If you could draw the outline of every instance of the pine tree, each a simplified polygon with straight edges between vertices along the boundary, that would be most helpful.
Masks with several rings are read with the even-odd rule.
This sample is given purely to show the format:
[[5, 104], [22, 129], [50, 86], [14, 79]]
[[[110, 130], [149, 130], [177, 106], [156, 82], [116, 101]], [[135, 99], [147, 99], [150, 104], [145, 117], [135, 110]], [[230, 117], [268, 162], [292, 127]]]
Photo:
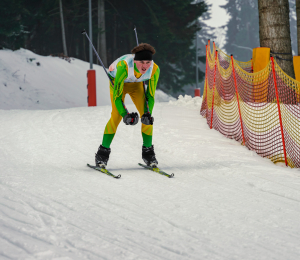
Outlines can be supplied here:
[[[198, 72], [203, 81], [199, 80], [199, 85], [201, 90], [201, 94], [203, 94], [204, 88], [205, 79], [206, 61], [206, 45], [208, 44], [208, 40], [215, 41], [217, 41], [218, 37], [218, 33], [214, 35], [215, 31], [216, 31], [214, 27], [208, 26], [206, 23], [206, 21], [211, 19], [211, 6], [213, 5], [207, 5], [207, 11], [200, 17], [202, 18], [198, 20], [201, 30], [197, 32], [198, 36], [197, 41], [198, 39], [198, 65], [199, 67]], [[194, 86], [190, 86], [191, 92], [195, 91], [194, 90]]]
[[[139, 1], [129, 0], [106, 0], [105, 5], [105, 26], [107, 57], [107, 66], [120, 56], [129, 53], [136, 44], [133, 28], [137, 27], [139, 42], [146, 42], [154, 46], [157, 51], [153, 60], [158, 64], [161, 70], [159, 87], [167, 91], [176, 93], [186, 85], [195, 83], [195, 33], [201, 29], [194, 22], [208, 10], [204, 1], [196, 0], [192, 3], [188, 0], [157, 0], [149, 1], [143, 0]], [[61, 26], [60, 11], [58, 1], [48, 0], [0, 0], [0, 22], [5, 25], [0, 27], [0, 45], [6, 48], [15, 49], [24, 47], [42, 55], [57, 54], [62, 53], [61, 42]], [[66, 43], [69, 56], [86, 60], [89, 46], [81, 31], [88, 28], [88, 2], [80, 0], [64, 0], [63, 3]], [[92, 0], [93, 12], [93, 40], [98, 38], [98, 0]], [[28, 33], [22, 33], [21, 25]], [[202, 72], [199, 82], [204, 77]], [[97, 46], [96, 39], [93, 45]], [[10, 22], [10, 27], [6, 25]]]
[[258, 11], [257, 0], [229, 0], [227, 4], [221, 7], [225, 9], [231, 18], [226, 26], [226, 43], [224, 47], [226, 51], [229, 55], [233, 54], [234, 58], [240, 61], [249, 61], [252, 57], [252, 49], [258, 47], [259, 47], [259, 32]]
[[20, 1], [14, 0], [1, 0], [0, 5], [0, 48], [7, 48], [14, 49], [19, 47], [19, 44], [16, 42], [21, 38], [24, 44], [24, 39], [27, 33], [30, 33], [26, 29], [22, 22], [22, 17], [26, 11], [23, 7]]

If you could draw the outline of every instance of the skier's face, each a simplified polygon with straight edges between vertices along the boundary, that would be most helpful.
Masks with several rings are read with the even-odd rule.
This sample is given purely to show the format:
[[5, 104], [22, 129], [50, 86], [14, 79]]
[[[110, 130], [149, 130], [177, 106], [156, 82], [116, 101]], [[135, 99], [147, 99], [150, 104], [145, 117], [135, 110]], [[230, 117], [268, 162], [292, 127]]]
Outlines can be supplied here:
[[151, 61], [149, 60], [143, 60], [141, 61], [134, 61], [136, 65], [137, 68], [141, 74], [145, 74], [148, 69], [149, 69], [151, 65]]

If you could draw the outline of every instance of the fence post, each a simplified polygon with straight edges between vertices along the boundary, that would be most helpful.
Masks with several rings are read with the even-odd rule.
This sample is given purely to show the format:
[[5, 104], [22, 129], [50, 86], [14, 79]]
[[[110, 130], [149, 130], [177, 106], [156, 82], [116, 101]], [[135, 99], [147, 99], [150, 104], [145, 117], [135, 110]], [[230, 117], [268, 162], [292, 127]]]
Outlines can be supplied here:
[[218, 52], [216, 49], [215, 54], [215, 62], [214, 77], [213, 90], [212, 105], [211, 118], [211, 122], [210, 129], [212, 129], [213, 115], [214, 101], [215, 85], [216, 80], [216, 76], [217, 60]]
[[208, 52], [207, 54], [208, 45], [206, 45], [206, 65], [205, 80], [205, 84], [204, 89], [205, 87], [205, 92], [206, 106], [207, 106], [206, 109], [206, 119], [207, 117], [208, 106], [207, 99], [207, 92], [208, 78], [207, 73], [208, 61], [207, 56]]
[[239, 112], [240, 121], [241, 125], [242, 135], [243, 141], [243, 145], [245, 145], [245, 140], [244, 136], [243, 123], [241, 115], [241, 113], [239, 99], [238, 91], [237, 86], [235, 71], [233, 57], [231, 54], [232, 67], [234, 79], [235, 88], [236, 92], [237, 100]]
[[271, 57], [272, 68], [273, 76], [274, 83], [276, 96], [277, 102], [278, 111], [280, 124], [282, 140], [284, 153], [285, 161], [286, 166], [288, 166], [286, 151], [285, 144], [285, 140], [283, 131], [283, 127], [282, 122], [281, 113], [279, 99], [277, 84], [277, 82], [275, 72], [274, 59], [275, 58]]

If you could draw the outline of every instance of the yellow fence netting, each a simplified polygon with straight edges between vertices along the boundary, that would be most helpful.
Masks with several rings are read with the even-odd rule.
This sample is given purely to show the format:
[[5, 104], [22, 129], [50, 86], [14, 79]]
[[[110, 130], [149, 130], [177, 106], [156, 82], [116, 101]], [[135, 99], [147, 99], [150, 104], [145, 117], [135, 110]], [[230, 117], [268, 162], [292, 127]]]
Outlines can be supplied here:
[[272, 57], [266, 67], [257, 72], [253, 73], [253, 67], [252, 60], [247, 62], [236, 61], [216, 46], [211, 51], [209, 43], [206, 53], [206, 67], [205, 86], [202, 105], [200, 112], [202, 116], [206, 117], [209, 127], [217, 130], [227, 137], [239, 141], [251, 150], [256, 151], [259, 155], [269, 158], [275, 163], [281, 162], [291, 167], [300, 167], [300, 86], [300, 82], [295, 80], [284, 73]]

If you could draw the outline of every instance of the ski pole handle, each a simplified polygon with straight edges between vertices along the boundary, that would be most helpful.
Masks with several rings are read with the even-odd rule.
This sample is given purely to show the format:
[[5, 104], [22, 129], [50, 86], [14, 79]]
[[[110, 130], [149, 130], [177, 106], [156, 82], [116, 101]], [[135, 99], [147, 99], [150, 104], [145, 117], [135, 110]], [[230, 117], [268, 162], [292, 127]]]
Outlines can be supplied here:
[[[105, 72], [110, 81], [110, 83], [112, 84], [113, 88], [114, 86], [113, 82], [109, 76], [103, 63], [97, 52], [92, 43], [85, 30], [84, 31], [83, 29], [82, 34], [85, 34], [93, 49], [97, 57]], [[127, 114], [129, 113], [123, 101], [122, 102], [123, 106], [125, 109]]]

